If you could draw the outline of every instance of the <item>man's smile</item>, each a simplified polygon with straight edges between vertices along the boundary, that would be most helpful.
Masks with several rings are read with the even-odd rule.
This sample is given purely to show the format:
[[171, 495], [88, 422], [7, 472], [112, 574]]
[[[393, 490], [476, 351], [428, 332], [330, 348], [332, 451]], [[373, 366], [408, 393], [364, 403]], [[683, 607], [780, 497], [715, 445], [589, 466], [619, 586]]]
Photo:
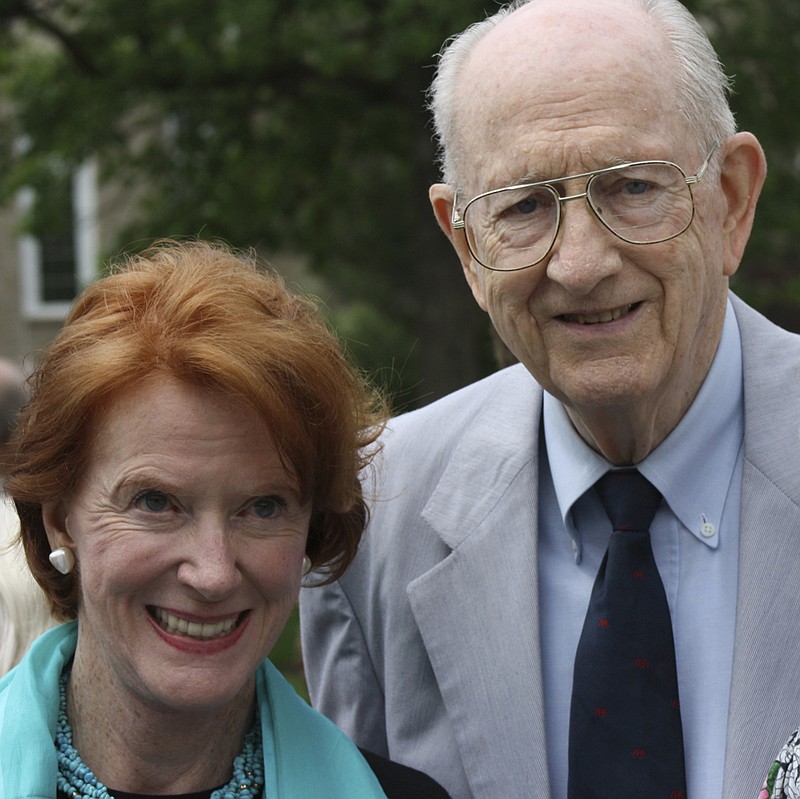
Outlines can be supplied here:
[[612, 322], [631, 312], [633, 309], [638, 307], [641, 303], [633, 303], [614, 308], [586, 314], [572, 313], [568, 314], [564, 314], [559, 317], [562, 321], [584, 325]]

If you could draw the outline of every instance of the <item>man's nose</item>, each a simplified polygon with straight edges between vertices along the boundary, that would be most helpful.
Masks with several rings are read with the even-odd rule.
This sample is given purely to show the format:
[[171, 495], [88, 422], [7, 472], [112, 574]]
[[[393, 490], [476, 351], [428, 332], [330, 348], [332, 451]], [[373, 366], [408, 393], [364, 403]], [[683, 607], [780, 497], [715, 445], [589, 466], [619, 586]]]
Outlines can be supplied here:
[[570, 293], [578, 296], [590, 294], [601, 281], [620, 270], [621, 262], [615, 238], [596, 217], [584, 194], [580, 194], [561, 199], [561, 220], [559, 230], [548, 260], [546, 272], [548, 278], [561, 285]]

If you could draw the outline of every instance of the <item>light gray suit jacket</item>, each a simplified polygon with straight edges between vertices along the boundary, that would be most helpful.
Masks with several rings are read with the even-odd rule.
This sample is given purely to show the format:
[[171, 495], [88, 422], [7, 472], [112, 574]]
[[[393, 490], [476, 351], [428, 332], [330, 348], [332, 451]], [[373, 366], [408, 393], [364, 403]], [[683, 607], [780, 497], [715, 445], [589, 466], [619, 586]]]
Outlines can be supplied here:
[[[538, 455], [542, 391], [521, 366], [514, 366], [395, 421], [385, 435], [385, 449], [372, 486], [372, 520], [354, 564], [341, 581], [328, 587], [304, 589], [301, 600], [305, 667], [313, 703], [361, 745], [431, 774], [458, 799], [543, 799], [550, 796], [544, 734], [536, 555]], [[746, 427], [741, 514], [740, 566], [735, 645], [725, 770], [724, 799], [755, 799], [770, 763], [800, 720], [800, 336], [784, 332], [733, 297], [743, 343]]]

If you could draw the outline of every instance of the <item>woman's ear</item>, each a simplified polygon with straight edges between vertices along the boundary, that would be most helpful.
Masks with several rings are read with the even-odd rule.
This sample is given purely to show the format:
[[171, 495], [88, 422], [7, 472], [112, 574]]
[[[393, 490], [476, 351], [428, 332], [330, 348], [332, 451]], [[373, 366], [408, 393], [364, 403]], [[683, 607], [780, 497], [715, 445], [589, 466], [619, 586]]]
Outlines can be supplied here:
[[51, 549], [54, 550], [60, 547], [74, 547], [74, 543], [68, 531], [68, 522], [65, 504], [61, 501], [55, 502], [45, 502], [42, 506], [42, 519]]
[[723, 222], [724, 252], [724, 274], [729, 277], [737, 271], [752, 229], [757, 202], [766, 177], [766, 161], [762, 148], [754, 135], [747, 132], [740, 132], [731, 137], [723, 146], [720, 179], [721, 187], [727, 202]]

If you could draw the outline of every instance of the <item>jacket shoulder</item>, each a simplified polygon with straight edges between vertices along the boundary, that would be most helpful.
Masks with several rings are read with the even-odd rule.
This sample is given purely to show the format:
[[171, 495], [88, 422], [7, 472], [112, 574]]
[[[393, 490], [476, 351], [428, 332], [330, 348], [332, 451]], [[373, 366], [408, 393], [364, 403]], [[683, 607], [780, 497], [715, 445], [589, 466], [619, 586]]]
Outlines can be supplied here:
[[452, 449], [458, 442], [463, 431], [476, 423], [491, 425], [493, 416], [502, 417], [508, 408], [508, 398], [534, 394], [539, 387], [523, 365], [517, 364], [483, 378], [421, 408], [395, 417], [389, 422], [382, 442], [386, 452], [390, 455], [407, 448], [413, 449], [422, 448], [430, 458], [431, 451]]

